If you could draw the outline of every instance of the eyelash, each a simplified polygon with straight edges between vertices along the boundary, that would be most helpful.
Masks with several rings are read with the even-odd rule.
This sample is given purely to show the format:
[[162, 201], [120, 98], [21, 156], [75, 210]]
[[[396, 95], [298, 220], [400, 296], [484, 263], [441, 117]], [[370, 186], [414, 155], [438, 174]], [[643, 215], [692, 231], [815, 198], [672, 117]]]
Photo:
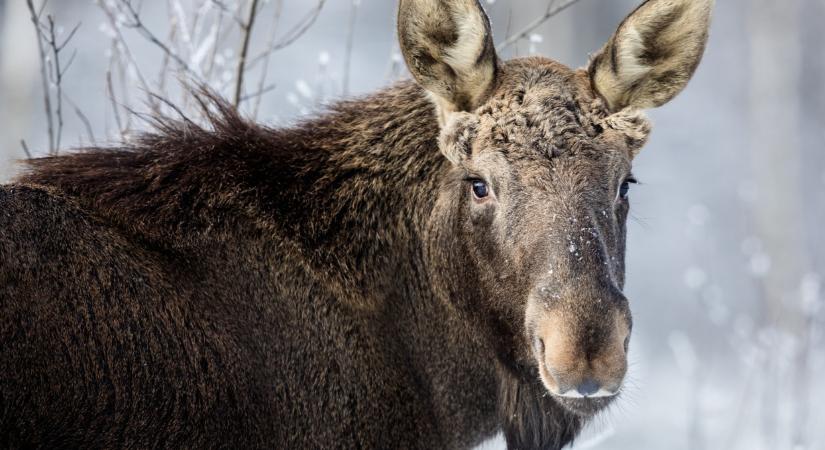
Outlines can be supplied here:
[[638, 184], [636, 178], [630, 175], [624, 179], [620, 185], [617, 194], [617, 199], [626, 200], [629, 194], [629, 184]]

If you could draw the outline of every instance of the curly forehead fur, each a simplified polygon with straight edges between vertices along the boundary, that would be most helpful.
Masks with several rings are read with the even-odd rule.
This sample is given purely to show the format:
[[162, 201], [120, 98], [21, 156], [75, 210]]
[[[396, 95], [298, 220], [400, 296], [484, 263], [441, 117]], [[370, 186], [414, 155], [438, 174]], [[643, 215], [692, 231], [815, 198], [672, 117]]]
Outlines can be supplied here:
[[467, 154], [491, 148], [522, 158], [551, 158], [565, 152], [570, 152], [597, 141], [608, 148], [625, 151], [632, 158], [645, 143], [650, 133], [650, 123], [641, 111], [629, 108], [611, 114], [602, 98], [594, 93], [586, 72], [572, 70], [547, 58], [536, 57], [510, 61], [501, 67], [499, 82], [491, 98], [471, 114], [457, 114], [442, 136], [442, 146], [457, 146]]

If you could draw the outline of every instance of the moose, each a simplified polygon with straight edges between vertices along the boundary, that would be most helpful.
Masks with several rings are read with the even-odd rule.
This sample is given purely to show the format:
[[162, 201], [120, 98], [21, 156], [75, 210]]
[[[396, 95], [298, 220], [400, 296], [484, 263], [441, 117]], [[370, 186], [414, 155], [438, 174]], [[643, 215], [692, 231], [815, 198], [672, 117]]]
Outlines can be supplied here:
[[0, 188], [0, 447], [9, 448], [275, 448], [466, 449], [502, 432], [510, 449], [559, 449], [572, 441], [585, 423], [621, 395], [632, 323], [628, 300], [623, 294], [625, 240], [633, 162], [651, 128], [642, 111], [668, 102], [687, 86], [705, 50], [713, 0], [647, 0], [626, 18], [586, 68], [573, 70], [542, 56], [501, 61], [495, 51], [489, 20], [478, 0], [400, 0], [397, 29], [401, 50], [413, 78], [363, 98], [339, 101], [325, 112], [291, 127], [271, 128], [253, 123], [215, 95], [199, 93], [206, 121], [157, 117], [153, 130], [121, 144], [31, 160], [17, 180]]

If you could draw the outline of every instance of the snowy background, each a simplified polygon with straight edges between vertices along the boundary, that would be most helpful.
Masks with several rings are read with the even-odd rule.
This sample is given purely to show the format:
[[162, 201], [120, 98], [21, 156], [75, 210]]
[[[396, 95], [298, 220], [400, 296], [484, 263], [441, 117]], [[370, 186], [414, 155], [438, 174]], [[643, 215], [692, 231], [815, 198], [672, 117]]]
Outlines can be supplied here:
[[[629, 222], [627, 291], [634, 315], [630, 378], [623, 400], [596, 420], [574, 449], [825, 449], [825, 347], [825, 292], [821, 289], [825, 268], [825, 47], [820, 33], [825, 19], [825, 0], [719, 0], [706, 57], [689, 88], [672, 103], [649, 113], [655, 124], [653, 137], [636, 161], [634, 172], [643, 184], [632, 191], [632, 217]], [[110, 142], [143, 126], [126, 108], [142, 112], [166, 107], [147, 97], [146, 90], [158, 91], [187, 108], [191, 100], [182, 95], [176, 77], [207, 80], [231, 98], [246, 9], [235, 0], [144, 0], [139, 8], [140, 27], [117, 0], [51, 0], [40, 20], [52, 15], [57, 45], [72, 35], [59, 55], [61, 66], [73, 61], [61, 78], [63, 128], [59, 140], [48, 135], [36, 35], [25, 0], [0, 0], [0, 180], [9, 180], [18, 168], [15, 160], [27, 157], [22, 144], [35, 156], [92, 142]], [[326, 0], [262, 0], [248, 49], [250, 61], [242, 110], [269, 124], [286, 124], [336, 98], [370, 92], [406, 75], [394, 38], [394, 0]], [[501, 54], [506, 58], [538, 53], [578, 68], [603, 44], [639, 0], [582, 0], [533, 30]], [[554, 0], [485, 0], [498, 42], [520, 31], [545, 12]], [[53, 69], [49, 83], [54, 131], [60, 126], [54, 112], [58, 93]], [[168, 43], [167, 52], [151, 41], [153, 37]], [[484, 448], [503, 448], [501, 439]]]

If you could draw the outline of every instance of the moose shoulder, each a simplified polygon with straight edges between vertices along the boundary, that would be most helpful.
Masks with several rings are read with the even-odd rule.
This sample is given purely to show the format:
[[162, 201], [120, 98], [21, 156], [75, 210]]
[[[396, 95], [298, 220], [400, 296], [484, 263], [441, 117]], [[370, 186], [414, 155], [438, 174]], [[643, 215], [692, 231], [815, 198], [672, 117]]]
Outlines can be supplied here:
[[627, 299], [623, 296], [625, 231], [632, 160], [646, 139], [650, 126], [639, 110], [664, 104], [683, 89], [701, 59], [713, 0], [648, 0], [629, 16], [587, 68], [574, 71], [543, 57], [501, 61], [496, 56], [487, 17], [476, 0], [400, 0], [398, 38], [414, 79], [363, 99], [340, 102], [324, 115], [289, 129], [270, 129], [248, 122], [218, 100], [211, 100], [210, 127], [160, 119], [156, 130], [120, 147], [87, 149], [63, 156], [37, 159], [17, 182], [0, 189], [0, 447], [338, 448], [470, 448], [502, 430], [511, 449], [558, 449], [573, 440], [583, 423], [618, 397], [626, 370], [626, 354], [632, 322]]

